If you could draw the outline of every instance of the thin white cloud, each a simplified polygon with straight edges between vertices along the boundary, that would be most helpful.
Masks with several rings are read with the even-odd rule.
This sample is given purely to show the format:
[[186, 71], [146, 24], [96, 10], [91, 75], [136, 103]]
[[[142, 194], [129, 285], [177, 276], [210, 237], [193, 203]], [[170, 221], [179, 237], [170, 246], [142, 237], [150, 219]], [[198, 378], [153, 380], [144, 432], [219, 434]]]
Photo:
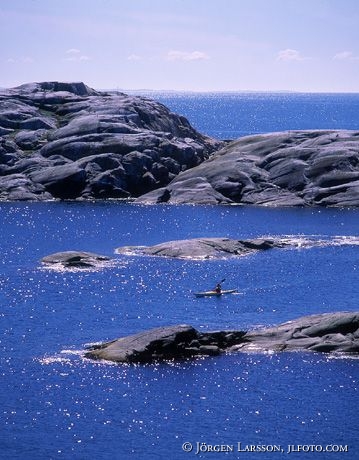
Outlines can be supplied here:
[[68, 49], [66, 52], [66, 54], [73, 55], [77, 55], [81, 53], [81, 51], [80, 50], [75, 48], [70, 48], [72, 49]]
[[303, 61], [309, 59], [305, 57], [301, 55], [301, 54], [298, 50], [292, 49], [286, 49], [278, 52], [277, 57], [277, 61]]
[[35, 62], [33, 58], [28, 56], [24, 56], [26, 57], [18, 58], [9, 58], [5, 61], [8, 63], [13, 64], [20, 63], [27, 64], [31, 64]]
[[89, 61], [92, 59], [89, 56], [82, 54], [80, 50], [75, 48], [70, 48], [72, 49], [68, 49], [65, 53], [67, 55], [65, 59], [63, 60], [77, 62]]
[[353, 52], [349, 51], [343, 51], [334, 55], [333, 60], [348, 61], [357, 61], [359, 60], [359, 56], [356, 55], [355, 56]]
[[132, 54], [128, 56], [127, 59], [127, 60], [132, 61], [138, 61], [142, 59], [141, 56], [134, 54]]
[[201, 61], [210, 59], [210, 58], [206, 53], [199, 51], [185, 52], [187, 51], [185, 51], [172, 50], [167, 53], [166, 58], [167, 60], [172, 61]]

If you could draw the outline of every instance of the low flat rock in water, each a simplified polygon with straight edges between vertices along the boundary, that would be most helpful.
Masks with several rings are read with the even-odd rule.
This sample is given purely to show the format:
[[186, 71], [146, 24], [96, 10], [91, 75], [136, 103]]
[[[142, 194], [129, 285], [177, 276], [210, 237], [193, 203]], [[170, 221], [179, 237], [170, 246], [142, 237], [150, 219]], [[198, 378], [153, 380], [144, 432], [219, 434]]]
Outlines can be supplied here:
[[150, 362], [161, 358], [165, 358], [169, 359], [175, 356], [182, 357], [186, 344], [190, 344], [193, 340], [197, 339], [198, 332], [192, 327], [187, 325], [175, 325], [177, 326], [162, 327], [125, 337], [94, 347], [86, 353], [85, 357], [96, 359], [104, 359], [119, 362]]
[[249, 240], [238, 240], [226, 238], [195, 238], [197, 239], [179, 240], [171, 241], [152, 246], [128, 246], [117, 248], [115, 252], [119, 254], [137, 254], [185, 259], [207, 259], [246, 255], [257, 251], [280, 247], [288, 246], [288, 244], [283, 242], [270, 239], [261, 238]]
[[75, 251], [65, 251], [56, 253], [43, 257], [41, 260], [42, 263], [49, 266], [60, 266], [64, 268], [98, 268], [103, 267], [106, 262], [110, 262], [112, 260], [110, 257], [89, 252]]
[[123, 363], [148, 363], [160, 360], [181, 359], [206, 355], [211, 356], [226, 352], [300, 351], [331, 352], [352, 354], [359, 353], [359, 312], [338, 312], [307, 316], [277, 326], [249, 332], [238, 330], [220, 331], [201, 333], [189, 325], [178, 325], [158, 328], [125, 337], [88, 348], [85, 357], [92, 359], [100, 359]]
[[260, 237], [253, 239], [233, 239], [221, 237], [211, 238], [204, 237], [191, 239], [179, 240], [170, 241], [151, 246], [125, 246], [115, 249], [115, 253], [129, 255], [142, 255], [166, 257], [172, 258], [200, 260], [209, 259], [219, 259], [244, 256], [260, 251], [276, 248], [296, 249], [301, 250], [316, 247], [345, 246], [350, 245], [359, 246], [359, 238], [355, 236], [329, 237], [325, 239], [308, 236], [285, 235], [287, 236], [264, 237]]

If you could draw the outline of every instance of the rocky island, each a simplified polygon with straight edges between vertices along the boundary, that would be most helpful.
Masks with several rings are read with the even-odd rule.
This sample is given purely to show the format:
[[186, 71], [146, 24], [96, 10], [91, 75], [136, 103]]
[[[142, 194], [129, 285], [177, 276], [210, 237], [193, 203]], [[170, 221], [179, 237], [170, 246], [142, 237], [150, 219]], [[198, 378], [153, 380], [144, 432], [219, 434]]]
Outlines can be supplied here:
[[[189, 239], [168, 241], [151, 246], [123, 246], [115, 249], [115, 253], [122, 255], [152, 256], [176, 259], [204, 260], [223, 259], [246, 256], [271, 249], [309, 249], [315, 247], [346, 246], [359, 246], [359, 237], [351, 236], [335, 237], [324, 239], [295, 235], [279, 237], [265, 237], [249, 239], [237, 239], [222, 237], [205, 237]], [[110, 267], [116, 259], [102, 255], [84, 251], [69, 250], [45, 256], [41, 259], [41, 263], [50, 267], [67, 269], [78, 268], [101, 268]]]
[[111, 261], [110, 257], [90, 252], [78, 251], [64, 251], [44, 256], [41, 260], [42, 264], [49, 267], [53, 268], [72, 269], [74, 268], [79, 269], [98, 268], [102, 268], [109, 265]]
[[163, 105], [145, 97], [131, 96], [118, 92], [96, 91], [82, 83], [42, 82], [25, 84], [16, 88], [0, 90], [0, 200], [12, 201], [119, 199], [136, 199], [137, 203], [212, 204], [232, 204], [278, 206], [359, 206], [359, 131], [335, 130], [290, 131], [244, 137], [230, 142], [212, 139], [197, 132], [184, 117], [173, 113]]
[[291, 236], [260, 237], [251, 239], [238, 239], [223, 237], [205, 237], [189, 239], [169, 241], [164, 242], [151, 246], [127, 246], [119, 247], [114, 252], [118, 254], [131, 255], [154, 256], [182, 259], [204, 260], [207, 259], [224, 259], [232, 257], [238, 257], [250, 255], [260, 251], [265, 251], [271, 249], [309, 249], [315, 247], [346, 246], [351, 245], [358, 246], [359, 242], [359, 238], [355, 236], [331, 237], [324, 239], [305, 236]]
[[359, 353], [359, 312], [339, 312], [306, 316], [274, 327], [250, 331], [233, 330], [209, 332], [200, 332], [188, 325], [179, 325], [157, 328], [90, 347], [85, 353], [85, 357], [92, 359], [100, 359], [122, 363], [149, 363], [157, 361], [189, 358], [218, 355], [222, 353], [281, 351], [295, 351], [330, 352], [355, 354]]
[[117, 92], [98, 92], [81, 83], [42, 82], [23, 85], [16, 88], [0, 91], [0, 200], [14, 201], [19, 200], [84, 199], [132, 198], [166, 185], [180, 172], [197, 165], [207, 158], [224, 143], [199, 134], [184, 117], [172, 113], [163, 105], [147, 98], [131, 96]]
[[118, 254], [131, 254], [166, 257], [181, 259], [211, 259], [226, 258], [232, 256], [239, 256], [248, 255], [258, 251], [289, 246], [288, 242], [266, 238], [262, 238], [247, 240], [239, 240], [227, 238], [195, 238], [191, 239], [170, 241], [151, 246], [126, 246], [118, 248], [114, 251]]

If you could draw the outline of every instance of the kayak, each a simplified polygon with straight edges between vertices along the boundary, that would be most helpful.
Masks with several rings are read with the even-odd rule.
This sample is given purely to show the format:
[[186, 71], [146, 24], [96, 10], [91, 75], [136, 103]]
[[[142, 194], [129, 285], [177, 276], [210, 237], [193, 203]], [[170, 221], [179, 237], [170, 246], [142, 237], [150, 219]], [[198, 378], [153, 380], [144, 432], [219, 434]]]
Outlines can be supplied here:
[[222, 290], [221, 292], [217, 292], [214, 290], [202, 292], [195, 293], [193, 294], [197, 297], [201, 297], [214, 296], [219, 297], [225, 294], [229, 294], [236, 293], [239, 291], [236, 289], [232, 289], [230, 290]]

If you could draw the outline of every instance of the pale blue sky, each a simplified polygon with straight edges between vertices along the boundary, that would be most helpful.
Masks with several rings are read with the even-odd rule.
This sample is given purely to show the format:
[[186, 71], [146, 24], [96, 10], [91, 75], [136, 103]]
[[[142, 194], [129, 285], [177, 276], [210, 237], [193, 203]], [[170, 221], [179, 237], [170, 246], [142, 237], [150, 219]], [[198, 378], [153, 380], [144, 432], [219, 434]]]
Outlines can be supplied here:
[[298, 91], [359, 92], [359, 0], [0, 0], [0, 64], [0, 87], [12, 87], [26, 82], [55, 80], [64, 81], [82, 81], [96, 89], [152, 89], [206, 91], [250, 90], [259, 91]]

